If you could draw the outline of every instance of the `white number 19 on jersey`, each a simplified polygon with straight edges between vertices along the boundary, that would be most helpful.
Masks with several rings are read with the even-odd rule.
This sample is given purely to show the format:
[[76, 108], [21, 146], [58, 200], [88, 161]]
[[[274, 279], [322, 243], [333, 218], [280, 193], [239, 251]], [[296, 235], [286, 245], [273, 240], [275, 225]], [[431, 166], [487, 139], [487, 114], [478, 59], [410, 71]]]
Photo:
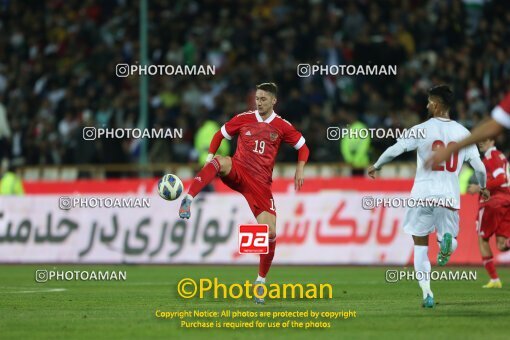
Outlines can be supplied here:
[[263, 154], [265, 149], [265, 141], [261, 141], [257, 140], [255, 142], [255, 147], [253, 151], [260, 154]]

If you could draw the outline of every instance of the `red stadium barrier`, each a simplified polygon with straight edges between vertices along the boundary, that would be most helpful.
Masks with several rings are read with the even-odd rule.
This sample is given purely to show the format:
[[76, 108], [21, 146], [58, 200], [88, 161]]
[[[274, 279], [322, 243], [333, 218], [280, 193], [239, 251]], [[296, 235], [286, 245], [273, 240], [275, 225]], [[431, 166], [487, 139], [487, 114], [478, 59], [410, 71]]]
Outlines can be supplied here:
[[[408, 179], [376, 180], [361, 178], [308, 178], [300, 195], [294, 195], [293, 179], [278, 179], [273, 182], [275, 197], [291, 197], [295, 203], [288, 204], [284, 208], [280, 202], [279, 234], [284, 248], [287, 224], [297, 225], [306, 223], [315, 224], [315, 218], [287, 211], [297, 204], [306, 208], [308, 214], [317, 207], [312, 207], [314, 201], [308, 198], [312, 193], [340, 192], [348, 207], [341, 212], [335, 211], [337, 203], [324, 210], [327, 215], [320, 231], [319, 225], [316, 232], [312, 227], [306, 236], [306, 241], [321, 247], [348, 247], [344, 254], [351, 254], [351, 246], [353, 252], [366, 251], [372, 247], [382, 247], [379, 259], [360, 260], [360, 263], [384, 263], [390, 255], [387, 246], [403, 247], [403, 256], [410, 256], [402, 263], [412, 263], [412, 241], [402, 243], [402, 239], [397, 238], [393, 235], [383, 235], [394, 227], [386, 225], [392, 221], [402, 228], [403, 210], [384, 209], [387, 213], [381, 212], [381, 218], [371, 214], [370, 219], [375, 218], [374, 223], [383, 225], [373, 229], [369, 238], [363, 242], [357, 239], [353, 242], [349, 242], [349, 231], [356, 237], [356, 233], [365, 233], [367, 211], [361, 210], [353, 200], [360, 199], [361, 195], [394, 195], [400, 193], [406, 197], [412, 186], [413, 181]], [[41, 195], [109, 195], [116, 196], [124, 194], [137, 195], [155, 195], [157, 179], [114, 179], [110, 180], [84, 180], [69, 182], [25, 182], [26, 194], [33, 197]], [[461, 198], [459, 247], [450, 260], [454, 264], [481, 264], [476, 233], [476, 218], [478, 210], [477, 197], [465, 194]], [[219, 179], [212, 184], [219, 195], [217, 199], [233, 199], [228, 197], [236, 197], [236, 203], [231, 203], [244, 209], [244, 201], [223, 184]], [[430, 258], [434, 263], [438, 247], [433, 234], [430, 240]], [[500, 262], [510, 263], [510, 259], [505, 253], [497, 257]], [[321, 231], [329, 239], [340, 238], [341, 242], [322, 240]], [[357, 262], [355, 257], [345, 257], [342, 263]], [[371, 253], [376, 254], [380, 251], [372, 249]], [[189, 181], [185, 181], [185, 187], [189, 186]], [[398, 234], [402, 237], [402, 230], [398, 230]], [[352, 231], [348, 224], [352, 222]], [[494, 253], [499, 254], [494, 246]], [[385, 244], [383, 238], [388, 239]]]
[[[152, 179], [120, 179], [98, 180], [60, 181], [32, 181], [24, 183], [26, 194], [89, 194], [148, 193], [154, 192], [158, 178]], [[378, 192], [382, 191], [391, 192], [407, 192], [411, 190], [413, 182], [411, 179], [382, 179], [374, 180], [363, 178], [306, 178], [302, 192], [315, 192], [323, 190], [347, 190], [351, 191]], [[273, 181], [272, 189], [274, 193], [285, 192], [293, 189], [293, 179], [277, 179]], [[231, 190], [218, 179], [212, 184], [217, 192], [231, 192]], [[185, 187], [189, 186], [191, 180], [183, 181]]]

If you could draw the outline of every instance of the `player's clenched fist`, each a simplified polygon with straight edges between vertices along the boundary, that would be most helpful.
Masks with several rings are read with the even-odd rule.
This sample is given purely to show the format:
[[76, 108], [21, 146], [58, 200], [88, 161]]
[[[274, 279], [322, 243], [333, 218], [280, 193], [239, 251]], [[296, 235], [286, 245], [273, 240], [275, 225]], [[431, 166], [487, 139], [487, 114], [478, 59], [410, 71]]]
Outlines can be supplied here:
[[488, 189], [486, 188], [482, 188], [484, 189], [480, 189], [480, 193], [482, 197], [483, 201], [488, 201], [490, 197], [490, 193]]
[[370, 178], [375, 179], [375, 174], [378, 169], [376, 169], [373, 165], [371, 166], [367, 169], [367, 173]]

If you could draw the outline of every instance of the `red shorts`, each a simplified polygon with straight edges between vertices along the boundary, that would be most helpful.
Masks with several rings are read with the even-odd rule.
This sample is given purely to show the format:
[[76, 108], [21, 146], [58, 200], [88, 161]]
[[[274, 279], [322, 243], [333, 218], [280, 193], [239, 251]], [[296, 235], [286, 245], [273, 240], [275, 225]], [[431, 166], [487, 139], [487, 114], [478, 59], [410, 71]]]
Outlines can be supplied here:
[[492, 202], [490, 201], [480, 207], [477, 223], [477, 231], [480, 236], [485, 239], [489, 238], [494, 234], [505, 237], [510, 238], [510, 206], [508, 203], [496, 202], [498, 201]]
[[265, 211], [276, 216], [276, 212], [270, 184], [262, 184], [259, 182], [254, 180], [252, 176], [241, 166], [236, 163], [232, 157], [232, 167], [230, 173], [226, 176], [220, 178], [227, 186], [243, 195], [247, 201], [251, 210], [256, 218], [261, 213]]

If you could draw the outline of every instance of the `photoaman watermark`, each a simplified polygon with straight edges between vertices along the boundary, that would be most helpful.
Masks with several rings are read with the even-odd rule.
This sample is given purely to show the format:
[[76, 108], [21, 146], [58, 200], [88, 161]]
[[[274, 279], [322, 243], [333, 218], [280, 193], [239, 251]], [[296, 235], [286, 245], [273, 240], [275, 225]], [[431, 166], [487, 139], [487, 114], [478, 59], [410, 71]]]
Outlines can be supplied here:
[[212, 279], [206, 278], [202, 278], [197, 280], [190, 278], [184, 278], [180, 280], [177, 286], [177, 292], [180, 297], [187, 299], [197, 297], [201, 299], [211, 296], [215, 299], [235, 299], [246, 298], [250, 299], [254, 298], [285, 299], [332, 299], [333, 293], [333, 288], [331, 284], [327, 283], [314, 284], [314, 283], [303, 284], [299, 283], [285, 283], [281, 284], [273, 283], [268, 285], [260, 284], [253, 284], [247, 280], [242, 284], [237, 283], [229, 284], [221, 283], [216, 277]]

